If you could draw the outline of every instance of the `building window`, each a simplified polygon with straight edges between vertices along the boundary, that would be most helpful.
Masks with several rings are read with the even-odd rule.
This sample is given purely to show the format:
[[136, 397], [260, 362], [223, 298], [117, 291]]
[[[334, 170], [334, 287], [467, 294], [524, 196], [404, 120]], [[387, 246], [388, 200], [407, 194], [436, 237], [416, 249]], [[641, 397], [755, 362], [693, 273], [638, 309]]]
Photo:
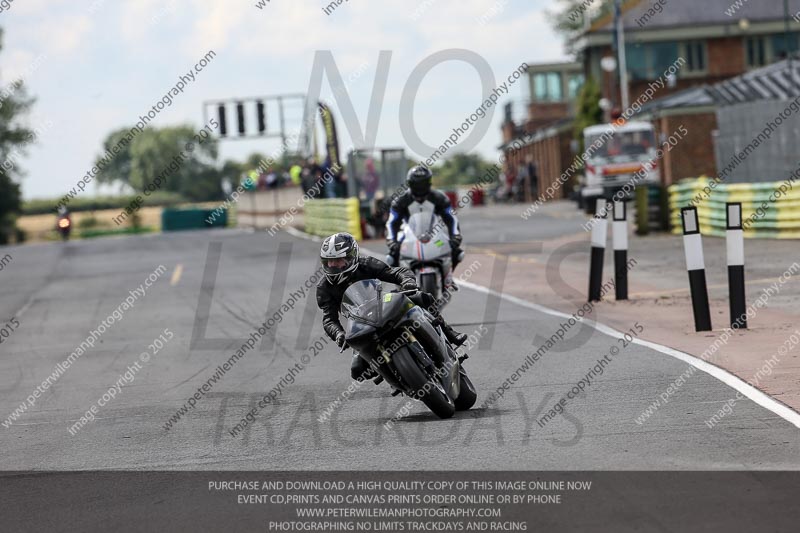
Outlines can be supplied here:
[[582, 74], [573, 74], [569, 75], [567, 84], [568, 86], [567, 90], [569, 99], [572, 100], [576, 98], [579, 92], [582, 87], [584, 82], [584, 78]]
[[629, 75], [632, 80], [653, 80], [661, 77], [668, 68], [678, 59], [679, 51], [678, 42], [666, 42], [644, 43], [632, 43], [626, 45], [626, 58]]
[[682, 54], [686, 59], [686, 64], [684, 68], [688, 72], [705, 72], [707, 63], [706, 56], [706, 43], [703, 41], [688, 41], [682, 44], [683, 49]]
[[789, 52], [790, 53], [795, 55], [798, 50], [798, 33], [789, 33], [789, 43], [787, 47], [786, 38], [786, 34], [776, 34], [771, 37], [772, 51], [772, 57], [773, 61], [779, 61], [787, 58], [787, 48]]
[[562, 82], [561, 78], [560, 73], [548, 73], [547, 76], [548, 91], [548, 95], [551, 101], [560, 101], [563, 99], [562, 86]]
[[767, 63], [766, 38], [762, 36], [757, 36], [755, 37], [748, 37], [746, 40], [746, 47], [747, 65], [750, 67], [758, 67], [765, 66]]
[[745, 39], [745, 45], [746, 63], [749, 68], [758, 68], [787, 58], [787, 54], [796, 54], [800, 48], [799, 35], [797, 32], [793, 32], [788, 35], [788, 42], [785, 34], [781, 32], [775, 34], [755, 36], [749, 37]]
[[665, 71], [676, 62], [679, 56], [679, 47], [677, 42], [658, 42], [650, 44], [651, 54], [651, 71], [648, 79], [657, 79], [664, 75]]
[[630, 78], [633, 80], [638, 80], [647, 79], [648, 73], [648, 64], [646, 51], [647, 49], [645, 45], [635, 44], [626, 45], [626, 60]]
[[534, 97], [535, 101], [550, 102], [556, 102], [564, 100], [561, 79], [561, 74], [557, 72], [548, 72], [544, 73], [533, 73]]

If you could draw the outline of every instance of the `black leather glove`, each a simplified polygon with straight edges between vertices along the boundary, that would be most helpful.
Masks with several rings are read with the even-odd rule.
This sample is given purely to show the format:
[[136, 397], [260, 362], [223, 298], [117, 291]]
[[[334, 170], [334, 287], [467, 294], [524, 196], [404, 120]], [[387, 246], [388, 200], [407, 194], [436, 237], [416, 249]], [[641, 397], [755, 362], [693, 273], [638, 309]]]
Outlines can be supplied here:
[[338, 333], [335, 341], [337, 345], [341, 348], [345, 347], [346, 342], [345, 341], [345, 335], [343, 332], [339, 332], [341, 333]]
[[419, 288], [416, 282], [417, 281], [409, 280], [411, 281], [407, 281], [401, 285], [401, 290], [404, 291], [419, 291]]
[[399, 255], [400, 249], [400, 243], [394, 240], [387, 240], [387, 246], [389, 251], [389, 255], [396, 257]]
[[463, 238], [461, 234], [457, 234], [459, 235], [453, 235], [450, 239], [450, 243], [452, 248], [460, 248]]

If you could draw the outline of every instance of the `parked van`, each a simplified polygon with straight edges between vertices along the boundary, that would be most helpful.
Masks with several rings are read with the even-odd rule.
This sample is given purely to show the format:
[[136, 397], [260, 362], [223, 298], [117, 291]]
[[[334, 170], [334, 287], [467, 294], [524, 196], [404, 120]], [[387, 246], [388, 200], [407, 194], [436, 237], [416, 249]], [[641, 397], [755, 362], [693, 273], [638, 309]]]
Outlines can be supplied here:
[[[606, 124], [591, 126], [584, 129], [584, 148], [589, 156], [586, 160], [584, 176], [581, 191], [581, 205], [585, 208], [587, 213], [594, 213], [597, 198], [611, 199], [626, 183], [632, 182], [631, 192], [635, 186], [645, 186], [658, 185], [660, 181], [660, 174], [656, 160], [656, 144], [654, 127], [649, 122], [628, 122], [621, 125]], [[599, 147], [593, 149], [592, 145], [601, 139], [605, 139]]]

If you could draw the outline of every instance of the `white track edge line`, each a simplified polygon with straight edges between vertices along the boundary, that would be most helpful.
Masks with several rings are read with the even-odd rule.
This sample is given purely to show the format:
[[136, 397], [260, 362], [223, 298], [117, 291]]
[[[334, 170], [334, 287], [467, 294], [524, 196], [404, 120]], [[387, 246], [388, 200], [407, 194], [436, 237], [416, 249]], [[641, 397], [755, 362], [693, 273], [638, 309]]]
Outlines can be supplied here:
[[[749, 384], [737, 376], [698, 357], [654, 342], [641, 339], [633, 339], [633, 343], [649, 348], [687, 363], [717, 379], [745, 396], [760, 406], [772, 412], [796, 427], [800, 429], [800, 413]], [[467, 281], [459, 280], [459, 285], [479, 292], [496, 296], [518, 305], [539, 311], [546, 314], [563, 318], [572, 318], [572, 315], [553, 309]], [[609, 326], [587, 319], [580, 320], [586, 323], [600, 332], [612, 337], [618, 337], [625, 334]], [[291, 227], [287, 227], [287, 232], [298, 237], [316, 241], [321, 239]], [[382, 257], [382, 255], [362, 247], [362, 250], [376, 257]]]
[[[641, 339], [633, 339], [633, 343], [641, 345], [683, 361], [708, 374], [744, 395], [755, 403], [779, 416], [796, 427], [800, 429], [800, 414], [789, 407], [749, 384], [737, 376], [704, 360], [687, 353], [654, 342]], [[563, 318], [572, 318], [572, 315], [521, 299], [517, 297], [498, 292], [492, 289], [466, 281], [459, 281], [459, 285], [480, 292], [497, 296], [515, 304], [542, 312], [546, 314]], [[607, 325], [590, 320], [582, 320], [600, 332], [613, 337], [618, 337], [625, 334]]]

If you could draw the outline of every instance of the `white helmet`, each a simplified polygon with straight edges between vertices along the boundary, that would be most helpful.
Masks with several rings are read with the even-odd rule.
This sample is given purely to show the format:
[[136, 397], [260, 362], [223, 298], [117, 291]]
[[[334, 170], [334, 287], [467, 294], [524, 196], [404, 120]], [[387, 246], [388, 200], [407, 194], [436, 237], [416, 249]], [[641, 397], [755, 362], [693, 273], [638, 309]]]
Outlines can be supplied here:
[[[323, 242], [320, 253], [321, 263], [326, 276], [330, 283], [335, 284], [339, 284], [346, 280], [347, 274], [353, 271], [357, 268], [359, 255], [358, 245], [354, 237], [348, 233], [336, 233], [326, 238]], [[333, 266], [331, 260], [340, 260], [345, 259], [345, 264]]]

